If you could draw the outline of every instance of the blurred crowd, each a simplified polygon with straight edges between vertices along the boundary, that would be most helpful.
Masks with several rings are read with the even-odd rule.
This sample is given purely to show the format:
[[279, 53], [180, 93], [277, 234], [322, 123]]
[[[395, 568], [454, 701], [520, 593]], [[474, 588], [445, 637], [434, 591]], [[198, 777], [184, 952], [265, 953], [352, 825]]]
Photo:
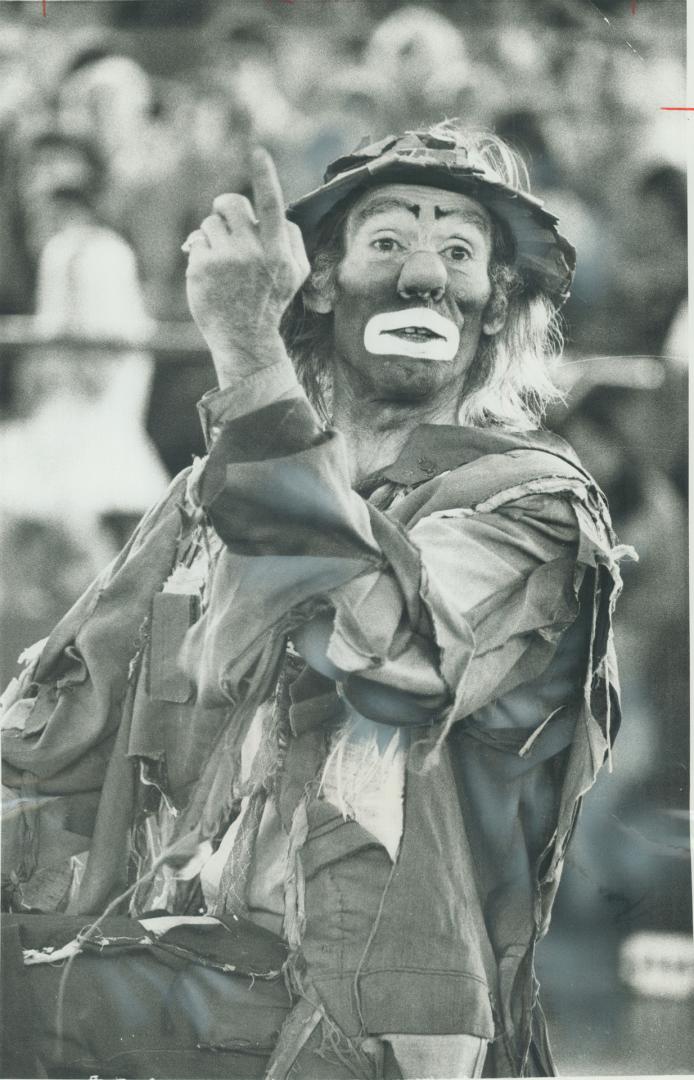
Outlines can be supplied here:
[[622, 890], [622, 930], [643, 926], [686, 927], [690, 918], [686, 829], [681, 816], [688, 806], [687, 545], [687, 364], [686, 119], [660, 107], [684, 103], [685, 0], [444, 0], [411, 5], [389, 0], [152, 0], [57, 3], [48, 0], [45, 17], [40, 3], [0, 4], [0, 316], [34, 313], [44, 326], [94, 340], [93, 349], [0, 347], [0, 443], [3, 511], [2, 682], [11, 677], [19, 649], [43, 635], [122, 542], [145, 507], [160, 495], [169, 477], [203, 451], [193, 404], [214, 381], [210, 362], [133, 350], [99, 352], [99, 337], [144, 335], [156, 320], [187, 320], [181, 243], [222, 191], [248, 192], [249, 150], [259, 139], [275, 156], [288, 200], [320, 184], [323, 166], [362, 140], [453, 116], [495, 131], [523, 152], [534, 184], [578, 249], [578, 271], [566, 315], [567, 363], [559, 374], [567, 402], [552, 412], [548, 425], [568, 437], [607, 491], [620, 537], [637, 548], [641, 561], [629, 567], [619, 621], [626, 721], [611, 789], [584, 829], [586, 860], [578, 843], [573, 887], [564, 897], [575, 918], [615, 917], [604, 890]]

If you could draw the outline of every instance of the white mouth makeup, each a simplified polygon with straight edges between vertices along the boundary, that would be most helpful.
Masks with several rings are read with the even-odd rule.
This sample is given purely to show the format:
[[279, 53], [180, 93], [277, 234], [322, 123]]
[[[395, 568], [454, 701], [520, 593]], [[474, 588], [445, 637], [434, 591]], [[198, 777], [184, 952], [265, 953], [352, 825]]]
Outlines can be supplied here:
[[380, 313], [372, 317], [367, 324], [364, 333], [364, 344], [367, 351], [379, 355], [391, 354], [429, 360], [452, 361], [457, 353], [460, 340], [460, 331], [453, 321], [427, 308], [417, 307], [399, 311]]

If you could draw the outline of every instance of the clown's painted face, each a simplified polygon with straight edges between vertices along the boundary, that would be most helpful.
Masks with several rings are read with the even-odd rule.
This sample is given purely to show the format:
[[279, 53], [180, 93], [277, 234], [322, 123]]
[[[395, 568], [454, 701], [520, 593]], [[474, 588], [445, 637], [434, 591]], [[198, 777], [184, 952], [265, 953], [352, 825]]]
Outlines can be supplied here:
[[503, 315], [489, 313], [491, 290], [489, 267], [492, 244], [492, 222], [486, 209], [470, 197], [432, 187], [406, 184], [389, 184], [368, 191], [355, 203], [345, 222], [345, 255], [339, 267], [333, 303], [336, 361], [361, 395], [380, 401], [421, 401], [461, 391], [464, 375], [476, 354], [481, 333], [494, 334], [503, 326]]

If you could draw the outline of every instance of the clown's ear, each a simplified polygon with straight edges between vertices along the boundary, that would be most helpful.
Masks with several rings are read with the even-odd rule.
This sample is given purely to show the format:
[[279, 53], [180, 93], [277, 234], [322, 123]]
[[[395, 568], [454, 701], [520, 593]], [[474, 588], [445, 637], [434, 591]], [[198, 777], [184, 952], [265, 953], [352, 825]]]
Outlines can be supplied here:
[[502, 330], [506, 322], [508, 311], [508, 301], [506, 296], [499, 287], [495, 287], [484, 312], [482, 323], [482, 330], [485, 335], [490, 336], [494, 336]]
[[304, 286], [303, 293], [303, 300], [304, 304], [310, 311], [314, 311], [319, 315], [328, 315], [332, 310], [332, 296], [321, 292], [309, 284]]
[[320, 314], [329, 314], [333, 309], [334, 291], [332, 287], [327, 285], [321, 288], [319, 280], [316, 280], [317, 275], [312, 275], [305, 284], [303, 290], [303, 300], [306, 307], [310, 310]]
[[303, 287], [303, 298], [305, 306], [310, 310], [318, 314], [326, 315], [333, 311], [335, 298], [335, 268], [332, 262], [319, 253], [316, 258], [310, 274]]

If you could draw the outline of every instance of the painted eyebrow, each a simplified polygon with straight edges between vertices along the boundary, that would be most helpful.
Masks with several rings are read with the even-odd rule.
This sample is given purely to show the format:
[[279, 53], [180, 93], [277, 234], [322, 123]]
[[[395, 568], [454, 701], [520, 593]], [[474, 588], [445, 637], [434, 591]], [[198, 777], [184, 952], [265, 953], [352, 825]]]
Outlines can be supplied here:
[[[384, 196], [377, 199], [356, 213], [354, 223], [355, 228], [376, 216], [394, 210], [407, 210], [418, 219], [420, 212], [420, 205], [392, 196]], [[448, 210], [435, 205], [435, 220], [448, 217], [456, 217], [464, 223], [475, 225], [483, 234], [488, 235], [490, 230], [488, 221], [484, 216], [472, 210], [465, 210], [455, 207]]]

